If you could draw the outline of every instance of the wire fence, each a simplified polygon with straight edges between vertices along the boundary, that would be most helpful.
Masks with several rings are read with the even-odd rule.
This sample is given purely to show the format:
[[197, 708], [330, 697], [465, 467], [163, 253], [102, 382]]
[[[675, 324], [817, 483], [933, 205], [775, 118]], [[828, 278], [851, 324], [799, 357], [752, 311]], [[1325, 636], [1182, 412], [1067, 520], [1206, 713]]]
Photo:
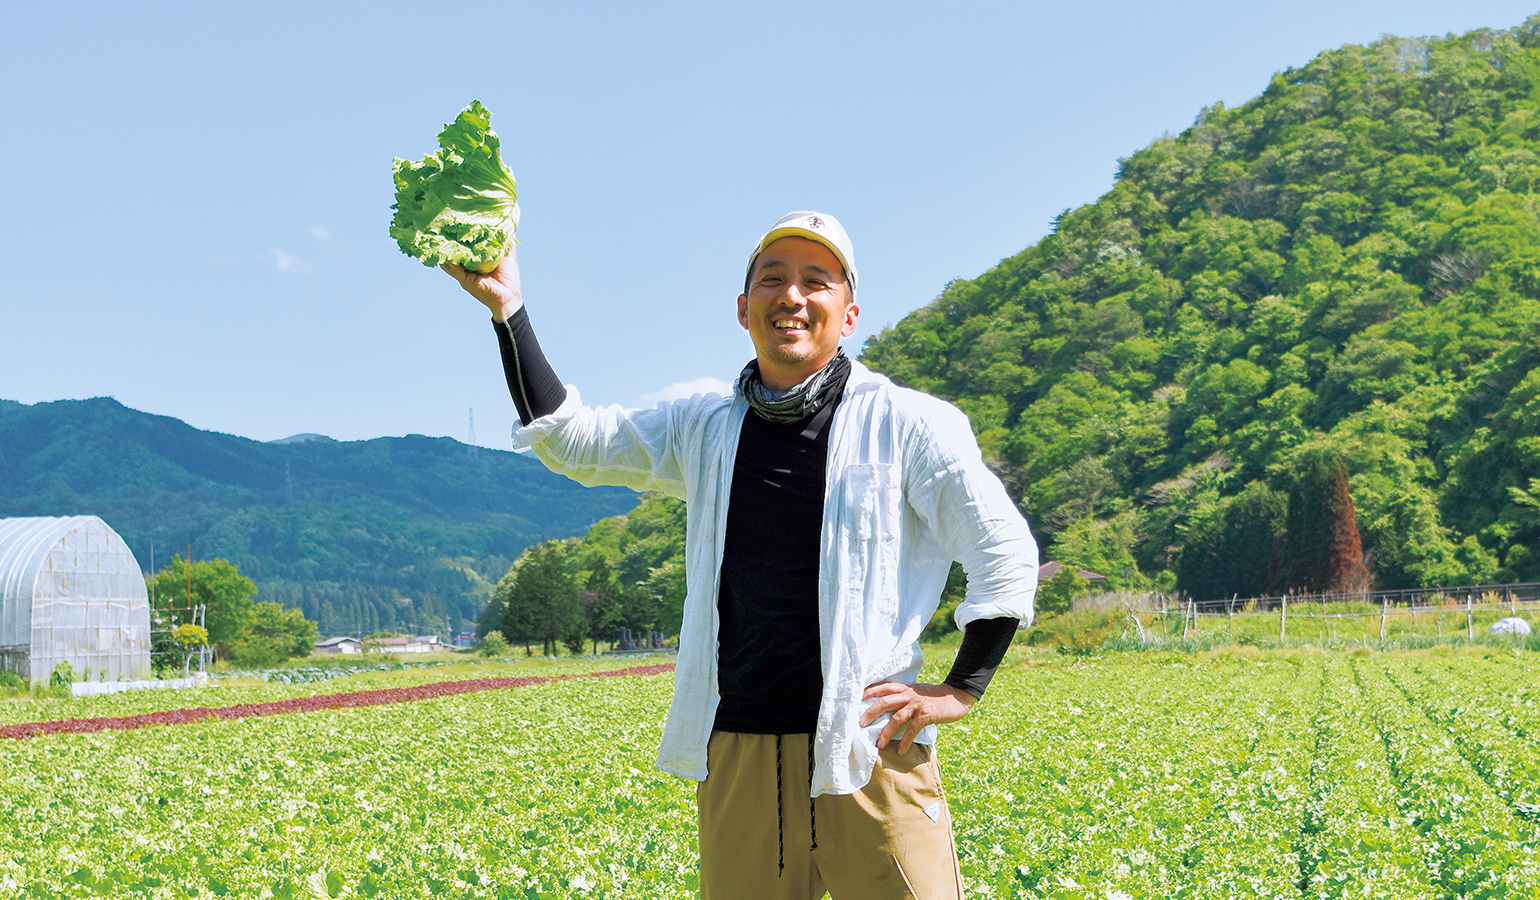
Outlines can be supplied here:
[[1371, 637], [1377, 620], [1378, 637], [1382, 642], [1398, 635], [1458, 634], [1460, 630], [1468, 640], [1489, 632], [1493, 625], [1502, 619], [1531, 617], [1540, 612], [1540, 582], [1313, 594], [1298, 594], [1202, 601], [1151, 594], [1123, 604], [1142, 641], [1148, 628], [1166, 636], [1189, 638], [1218, 627], [1226, 627], [1231, 633], [1274, 636], [1281, 642], [1293, 638], [1354, 639]]

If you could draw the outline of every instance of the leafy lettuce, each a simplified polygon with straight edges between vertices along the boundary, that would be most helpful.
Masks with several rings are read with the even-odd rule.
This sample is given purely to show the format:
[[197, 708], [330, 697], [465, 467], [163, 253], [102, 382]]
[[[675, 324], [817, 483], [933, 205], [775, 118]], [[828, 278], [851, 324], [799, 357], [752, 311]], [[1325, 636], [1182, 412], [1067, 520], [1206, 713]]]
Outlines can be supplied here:
[[390, 232], [403, 252], [432, 267], [449, 261], [479, 272], [490, 272], [511, 249], [519, 217], [514, 176], [499, 157], [499, 137], [489, 129], [490, 113], [475, 100], [438, 134], [440, 150], [415, 163], [397, 158], [394, 163], [395, 211]]

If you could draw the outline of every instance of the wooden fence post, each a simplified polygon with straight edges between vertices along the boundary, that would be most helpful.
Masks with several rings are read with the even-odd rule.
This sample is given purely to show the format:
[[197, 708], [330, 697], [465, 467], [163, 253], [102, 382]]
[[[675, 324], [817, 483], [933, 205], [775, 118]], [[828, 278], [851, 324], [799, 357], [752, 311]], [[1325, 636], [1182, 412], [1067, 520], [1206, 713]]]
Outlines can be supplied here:
[[1285, 640], [1286, 627], [1286, 615], [1287, 597], [1280, 597], [1280, 614], [1279, 641], [1282, 642]]
[[1387, 632], [1388, 597], [1382, 597], [1382, 601], [1380, 637], [1382, 643], [1386, 640]]
[[1472, 615], [1473, 599], [1473, 594], [1468, 592], [1467, 601], [1467, 623], [1468, 641], [1473, 641], [1473, 619]]
[[1125, 599], [1125, 605], [1138, 633], [1141, 647], [1147, 646], [1148, 643], [1146, 633], [1135, 609], [1131, 601]]

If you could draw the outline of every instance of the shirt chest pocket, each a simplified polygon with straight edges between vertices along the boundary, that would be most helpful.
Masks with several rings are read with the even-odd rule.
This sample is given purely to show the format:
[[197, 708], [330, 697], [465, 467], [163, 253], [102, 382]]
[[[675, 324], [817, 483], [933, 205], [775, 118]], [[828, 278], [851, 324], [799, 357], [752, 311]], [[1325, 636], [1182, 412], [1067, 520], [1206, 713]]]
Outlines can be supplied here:
[[851, 537], [860, 542], [896, 542], [899, 534], [902, 509], [902, 498], [898, 467], [890, 462], [849, 466], [842, 474], [840, 481], [840, 496], [842, 517]]
[[837, 495], [840, 505], [839, 532], [841, 584], [848, 593], [858, 594], [866, 609], [896, 608], [898, 588], [898, 553], [903, 507], [900, 469], [890, 462], [848, 466], [840, 476]]

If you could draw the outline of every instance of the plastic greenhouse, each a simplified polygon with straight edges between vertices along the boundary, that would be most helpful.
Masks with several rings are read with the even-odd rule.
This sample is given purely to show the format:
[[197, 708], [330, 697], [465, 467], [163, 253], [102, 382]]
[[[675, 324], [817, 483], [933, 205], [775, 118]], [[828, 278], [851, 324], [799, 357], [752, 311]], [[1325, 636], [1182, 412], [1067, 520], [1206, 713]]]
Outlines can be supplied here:
[[101, 680], [150, 678], [150, 612], [145, 578], [133, 554], [121, 536], [97, 516], [0, 518], [0, 667], [36, 682], [47, 680], [58, 662], [68, 662], [78, 674]]

